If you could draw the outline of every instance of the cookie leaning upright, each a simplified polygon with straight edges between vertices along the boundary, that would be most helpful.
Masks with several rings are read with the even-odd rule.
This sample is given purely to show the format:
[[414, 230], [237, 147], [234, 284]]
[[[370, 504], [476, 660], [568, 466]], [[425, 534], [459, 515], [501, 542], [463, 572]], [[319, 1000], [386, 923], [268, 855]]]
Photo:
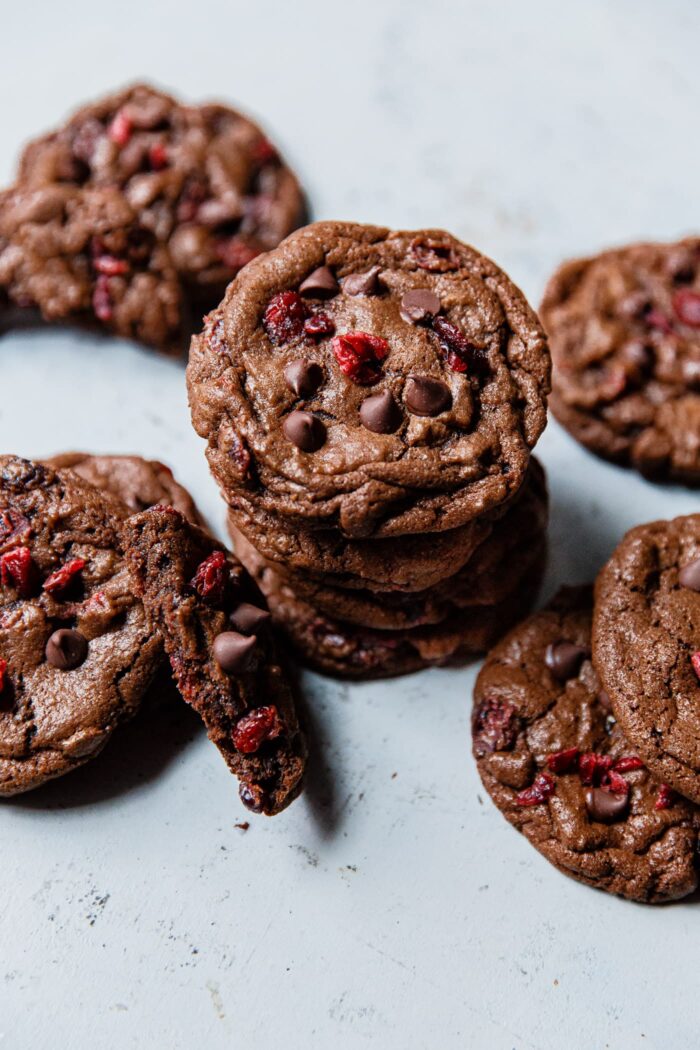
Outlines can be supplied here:
[[600, 456], [630, 465], [649, 476], [695, 484], [700, 483], [700, 239], [690, 238], [673, 244], [641, 243], [602, 253], [596, 257], [571, 261], [560, 267], [548, 284], [540, 312], [550, 340], [554, 366], [551, 405], [555, 415], [577, 440]]
[[248, 265], [229, 287], [221, 307], [209, 316], [203, 333], [192, 341], [188, 371], [188, 388], [195, 430], [207, 440], [209, 464], [228, 502], [253, 496], [257, 508], [292, 521], [335, 526], [347, 537], [402, 535], [456, 528], [501, 504], [521, 487], [531, 450], [545, 425], [550, 363], [544, 331], [520, 292], [496, 265], [443, 231], [398, 232], [348, 223], [326, 222], [309, 225]]
[[161, 634], [181, 696], [201, 715], [211, 740], [217, 745], [232, 772], [239, 778], [241, 799], [249, 809], [271, 815], [283, 810], [299, 793], [305, 764], [305, 742], [298, 725], [291, 683], [277, 659], [263, 599], [240, 563], [218, 543], [171, 507], [156, 507], [131, 517], [126, 524], [127, 558], [136, 591], [142, 599], [153, 627]]
[[128, 512], [121, 502], [97, 490], [69, 471], [59, 471], [12, 456], [1, 456], [0, 471], [0, 794], [12, 794], [33, 788], [84, 763], [100, 751], [116, 727], [137, 711], [140, 701], [162, 661], [162, 642], [148, 625], [141, 603], [135, 598], [123, 554], [119, 525]]
[[593, 641], [594, 661], [617, 718], [630, 743], [658, 777], [693, 801], [700, 803], [700, 514], [640, 525], [627, 533], [597, 578]]

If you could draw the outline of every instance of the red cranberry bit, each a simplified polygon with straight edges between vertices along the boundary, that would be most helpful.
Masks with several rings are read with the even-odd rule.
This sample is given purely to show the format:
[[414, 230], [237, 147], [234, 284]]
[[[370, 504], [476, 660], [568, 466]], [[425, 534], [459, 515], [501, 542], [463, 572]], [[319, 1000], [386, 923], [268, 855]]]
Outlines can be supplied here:
[[266, 138], [262, 138], [252, 147], [251, 152], [254, 160], [261, 166], [278, 160], [278, 154], [276, 149]]
[[133, 124], [127, 113], [122, 109], [117, 112], [109, 127], [108, 133], [111, 140], [121, 147], [125, 146], [130, 139], [133, 131]]
[[7, 660], [0, 658], [0, 694], [4, 691], [6, 683], [7, 667]]
[[99, 273], [108, 276], [112, 276], [123, 275], [129, 271], [129, 264], [127, 260], [118, 258], [111, 255], [106, 254], [100, 255], [93, 259], [93, 267]]
[[219, 604], [223, 599], [228, 576], [225, 552], [215, 551], [200, 563], [190, 584], [201, 599], [211, 605]]
[[471, 365], [476, 373], [484, 373], [487, 363], [482, 350], [471, 343], [456, 325], [441, 316], [436, 316], [432, 322], [432, 328], [437, 336], [448, 365], [454, 371], [460, 373], [466, 373]]
[[161, 170], [167, 166], [168, 160], [167, 150], [164, 144], [160, 143], [154, 143], [150, 148], [148, 154], [149, 165], [153, 171], [157, 171]]
[[113, 315], [113, 304], [109, 287], [109, 280], [108, 276], [104, 274], [100, 274], [97, 279], [92, 297], [92, 304], [95, 315], [100, 321], [107, 322], [111, 320]]
[[552, 776], [547, 773], [539, 773], [535, 778], [533, 784], [528, 788], [522, 791], [517, 795], [515, 800], [517, 805], [527, 807], [542, 804], [555, 792], [555, 782]]
[[673, 308], [676, 315], [681, 322], [689, 327], [700, 328], [700, 293], [688, 289], [684, 289], [676, 292], [673, 297]]
[[259, 250], [248, 245], [236, 236], [217, 241], [215, 248], [217, 256], [224, 265], [231, 270], [237, 272], [260, 254]]
[[381, 377], [379, 363], [389, 354], [389, 346], [386, 340], [368, 333], [357, 331], [351, 331], [335, 337], [331, 344], [335, 358], [343, 374], [356, 383], [363, 385], [371, 385]]
[[656, 308], [653, 308], [645, 314], [645, 320], [648, 326], [659, 330], [667, 334], [671, 333], [673, 329], [670, 321], [662, 311]]
[[510, 750], [514, 745], [519, 729], [519, 722], [514, 705], [496, 698], [487, 698], [479, 706], [474, 717], [473, 734], [476, 753], [481, 756], [494, 751]]
[[627, 780], [618, 772], [611, 770], [604, 774], [601, 780], [601, 787], [615, 794], [621, 795], [629, 792], [630, 786]]
[[262, 743], [280, 736], [283, 728], [277, 709], [273, 704], [255, 709], [240, 719], [233, 731], [233, 743], [237, 750], [244, 754], [251, 754], [258, 750]]
[[319, 312], [308, 318], [304, 324], [304, 333], [309, 336], [314, 337], [321, 337], [331, 335], [335, 332], [335, 324], [326, 312]]
[[655, 803], [655, 809], [660, 810], [669, 808], [675, 800], [676, 794], [667, 783], [661, 783]]
[[638, 756], [622, 756], [614, 762], [613, 769], [620, 773], [630, 772], [639, 769], [644, 768], [644, 764]]
[[307, 307], [299, 294], [293, 291], [286, 291], [274, 296], [266, 308], [263, 320], [265, 331], [273, 344], [279, 346], [301, 336], [307, 316]]
[[411, 245], [411, 252], [418, 266], [423, 269], [436, 272], [445, 272], [457, 269], [459, 265], [458, 256], [450, 244], [430, 240], [422, 241], [416, 238]]
[[582, 783], [587, 786], [600, 781], [605, 774], [612, 768], [613, 761], [610, 757], [594, 753], [582, 753], [579, 758], [579, 773]]
[[559, 774], [571, 771], [578, 766], [579, 752], [578, 748], [574, 747], [547, 755], [547, 767], [553, 772]]
[[27, 539], [31, 530], [29, 519], [19, 512], [13, 509], [9, 509], [4, 511], [0, 512], [0, 545], [4, 546], [20, 538]]
[[75, 577], [85, 567], [86, 563], [85, 559], [80, 558], [76, 558], [69, 561], [63, 566], [48, 576], [43, 585], [43, 590], [50, 594], [60, 594], [68, 588]]
[[0, 559], [0, 576], [3, 586], [12, 586], [17, 590], [20, 597], [29, 598], [35, 593], [37, 580], [36, 567], [28, 547], [19, 547], [4, 553]]
[[691, 658], [691, 662], [696, 675], [700, 680], [700, 651], [697, 651], [692, 654]]

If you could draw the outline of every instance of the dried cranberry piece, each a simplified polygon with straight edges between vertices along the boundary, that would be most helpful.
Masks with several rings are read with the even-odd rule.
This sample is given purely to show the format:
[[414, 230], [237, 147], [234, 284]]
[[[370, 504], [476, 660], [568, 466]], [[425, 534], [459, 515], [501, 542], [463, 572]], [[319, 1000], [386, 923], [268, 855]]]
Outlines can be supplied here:
[[4, 691], [6, 683], [7, 663], [6, 659], [0, 658], [0, 694]]
[[612, 769], [605, 773], [601, 779], [601, 787], [614, 794], [622, 795], [629, 792], [630, 786], [627, 780], [618, 772]]
[[475, 750], [480, 757], [490, 752], [508, 750], [512, 748], [516, 740], [520, 725], [515, 706], [498, 698], [487, 698], [479, 706], [475, 712], [473, 726], [473, 735]]
[[263, 320], [265, 330], [272, 343], [279, 346], [301, 336], [307, 316], [307, 308], [301, 296], [293, 291], [286, 291], [278, 294], [268, 303]]
[[260, 250], [247, 244], [238, 237], [233, 237], [218, 240], [215, 246], [215, 250], [218, 257], [225, 266], [231, 270], [237, 272], [260, 254]]
[[682, 323], [690, 327], [700, 328], [700, 293], [689, 289], [684, 289], [676, 292], [673, 297], [673, 308], [676, 315]]
[[662, 783], [660, 786], [655, 803], [655, 809], [660, 810], [669, 808], [675, 800], [676, 794], [668, 784]]
[[255, 709], [240, 719], [233, 730], [233, 743], [237, 750], [244, 754], [251, 754], [258, 750], [262, 743], [280, 736], [284, 728], [275, 705], [269, 705]]
[[612, 758], [595, 753], [582, 753], [579, 758], [579, 773], [582, 783], [588, 786], [596, 782], [600, 782], [601, 778], [610, 770], [613, 764]]
[[652, 308], [646, 312], [644, 319], [649, 327], [657, 329], [669, 335], [674, 330], [669, 319], [662, 311], [657, 308]]
[[470, 367], [478, 374], [483, 374], [487, 369], [488, 364], [484, 352], [478, 347], [469, 341], [457, 326], [442, 316], [437, 316], [432, 321], [432, 328], [437, 336], [442, 350], [445, 355], [448, 366], [455, 372], [464, 373], [468, 371]]
[[532, 785], [518, 794], [515, 799], [517, 805], [527, 807], [542, 804], [555, 792], [555, 782], [553, 777], [547, 773], [543, 772], [536, 776]]
[[152, 170], [157, 171], [161, 170], [167, 166], [168, 160], [168, 154], [165, 145], [161, 143], [153, 143], [149, 149], [148, 154], [149, 164]]
[[29, 519], [20, 512], [11, 508], [0, 512], [0, 546], [6, 546], [20, 538], [27, 538], [31, 530]]
[[68, 588], [78, 573], [85, 567], [86, 563], [85, 559], [81, 558], [74, 558], [48, 576], [43, 585], [43, 590], [50, 594], [60, 594]]
[[125, 146], [130, 139], [133, 131], [133, 124], [131, 119], [123, 108], [117, 112], [110, 125], [108, 131], [109, 136], [111, 140], [121, 147]]
[[559, 774], [570, 771], [573, 768], [577, 767], [580, 752], [578, 748], [574, 747], [547, 755], [547, 766], [553, 772]]
[[92, 297], [92, 304], [94, 312], [97, 318], [103, 322], [107, 322], [111, 320], [113, 316], [113, 303], [109, 287], [109, 277], [104, 274], [100, 274], [96, 281]]
[[335, 358], [343, 374], [356, 383], [363, 385], [371, 385], [381, 377], [379, 363], [389, 354], [389, 344], [384, 338], [360, 331], [351, 331], [335, 337], [331, 344]]
[[420, 268], [435, 272], [444, 272], [455, 270], [459, 267], [459, 259], [453, 247], [449, 244], [430, 239], [424, 240], [417, 238], [411, 243], [410, 250], [417, 264]]
[[614, 762], [613, 769], [619, 773], [630, 772], [644, 767], [644, 764], [638, 756], [622, 756]]
[[326, 312], [318, 312], [307, 319], [304, 324], [304, 331], [306, 335], [313, 337], [322, 337], [328, 335], [332, 335], [335, 331], [335, 324]]
[[226, 557], [223, 551], [215, 551], [200, 563], [190, 584], [200, 598], [208, 604], [213, 605], [220, 603], [224, 596], [228, 575]]
[[261, 166], [278, 160], [279, 156], [276, 149], [269, 140], [265, 138], [261, 138], [255, 143], [251, 149], [251, 154], [255, 162]]
[[113, 276], [122, 275], [128, 272], [130, 267], [128, 261], [109, 254], [99, 255], [93, 259], [93, 267], [99, 273], [108, 276]]
[[700, 679], [700, 651], [697, 651], [692, 654], [691, 659], [691, 663], [697, 677]]
[[29, 598], [35, 593], [37, 582], [37, 571], [31, 553], [27, 547], [17, 547], [7, 552], [0, 557], [0, 576], [3, 586], [13, 586], [21, 598]]

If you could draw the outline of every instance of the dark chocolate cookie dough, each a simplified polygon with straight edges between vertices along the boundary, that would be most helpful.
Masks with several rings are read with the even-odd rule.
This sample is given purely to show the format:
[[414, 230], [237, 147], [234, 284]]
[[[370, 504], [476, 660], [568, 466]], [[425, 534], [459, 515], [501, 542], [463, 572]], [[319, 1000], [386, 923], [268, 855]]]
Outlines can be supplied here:
[[[186, 105], [146, 85], [138, 84], [79, 109], [62, 127], [30, 143], [22, 154], [16, 187], [0, 201], [0, 283], [12, 304], [37, 307], [46, 320], [89, 320], [163, 350], [176, 349], [198, 323], [203, 313], [218, 303], [229, 280], [254, 256], [273, 247], [305, 219], [305, 204], [297, 181], [258, 126], [229, 107], [216, 104]], [[95, 221], [95, 200], [104, 212], [120, 210], [118, 231]], [[38, 243], [44, 223], [54, 250]], [[143, 279], [144, 261], [149, 261], [150, 292]], [[58, 212], [59, 190], [70, 203]], [[30, 211], [32, 227], [25, 232], [23, 215]], [[153, 315], [157, 305], [163, 315], [156, 321]], [[128, 291], [129, 317], [123, 303]]]
[[393, 232], [377, 227], [328, 222], [314, 224], [289, 237], [278, 249], [253, 261], [230, 286], [221, 307], [210, 315], [202, 335], [193, 340], [187, 374], [194, 427], [207, 441], [210, 466], [228, 502], [241, 495], [261, 510], [286, 518], [337, 527], [348, 537], [400, 535], [454, 529], [499, 505], [520, 489], [532, 449], [545, 424], [550, 360], [542, 327], [520, 292], [492, 262], [443, 231]]
[[564, 264], [550, 280], [541, 308], [541, 317], [549, 335], [554, 366], [551, 406], [556, 416], [577, 440], [601, 456], [634, 466], [646, 475], [696, 484], [700, 481], [700, 238], [669, 244], [637, 244]]
[[633, 748], [658, 777], [689, 798], [700, 804], [700, 514], [640, 526], [628, 532], [597, 579], [593, 640], [595, 665], [622, 729]]
[[119, 527], [128, 510], [116, 499], [95, 489], [69, 471], [59, 471], [9, 455], [0, 457], [0, 794], [7, 795], [29, 790], [86, 762], [101, 750], [116, 727], [134, 714], [163, 657], [161, 641], [148, 625], [141, 603], [135, 598], [123, 555]]
[[698, 811], [695, 805], [673, 794], [645, 768], [634, 745], [626, 739], [613, 716], [590, 659], [592, 597], [589, 589], [565, 590], [544, 610], [517, 627], [490, 653], [477, 680], [473, 718], [473, 749], [482, 783], [501, 812], [559, 870], [587, 884], [642, 902], [660, 902], [680, 898], [692, 892], [697, 884]]
[[298, 724], [290, 679], [277, 658], [264, 600], [239, 561], [208, 535], [170, 507], [156, 507], [130, 518], [126, 526], [128, 562], [136, 591], [142, 599], [153, 627], [161, 634], [181, 696], [201, 715], [209, 735], [240, 782], [240, 798], [249, 809], [271, 815], [285, 808], [300, 791], [305, 762], [306, 745]]

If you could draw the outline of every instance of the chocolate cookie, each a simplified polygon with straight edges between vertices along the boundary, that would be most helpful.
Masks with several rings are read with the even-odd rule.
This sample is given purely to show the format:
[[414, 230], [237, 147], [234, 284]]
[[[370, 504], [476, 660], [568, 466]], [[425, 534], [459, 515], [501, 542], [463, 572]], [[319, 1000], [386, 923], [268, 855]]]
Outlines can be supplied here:
[[601, 456], [634, 466], [646, 475], [693, 484], [700, 482], [700, 239], [692, 238], [673, 244], [638, 244], [562, 265], [549, 282], [540, 312], [550, 338], [554, 367], [551, 407], [562, 424], [583, 444]]
[[188, 371], [188, 386], [195, 430], [207, 440], [209, 464], [229, 504], [240, 495], [262, 510], [285, 518], [337, 527], [348, 537], [383, 536], [442, 531], [463, 525], [504, 502], [522, 485], [532, 449], [545, 424], [550, 362], [543, 330], [520, 292], [492, 262], [443, 231], [393, 232], [377, 227], [328, 222], [314, 224], [292, 235], [276, 250], [251, 262], [230, 287], [221, 307], [209, 316], [204, 332], [192, 341]]
[[700, 514], [640, 526], [628, 532], [597, 579], [593, 636], [594, 662], [626, 737], [655, 775], [697, 803], [700, 798]]
[[[146, 85], [138, 84], [79, 109], [63, 127], [28, 144], [21, 157], [16, 193], [24, 203], [39, 201], [47, 219], [32, 218], [31, 243], [17, 220], [16, 198], [0, 201], [0, 279], [13, 303], [36, 305], [47, 320], [69, 319], [84, 311], [117, 332], [166, 350], [199, 324], [199, 317], [218, 303], [230, 279], [254, 256], [273, 247], [305, 220], [305, 204], [298, 182], [262, 131], [248, 119], [223, 104], [185, 105]], [[97, 225], [57, 224], [50, 191], [59, 189], [102, 200], [107, 189], [129, 217], [128, 237], [106, 236]], [[174, 285], [176, 308], [170, 303], [174, 290], [163, 283], [155, 285], [159, 297], [169, 296], [167, 331], [155, 326], [152, 315], [157, 305], [139, 282], [140, 295], [133, 286], [143, 258], [155, 253], [167, 260], [168, 282]], [[60, 240], [61, 251], [42, 252], [36, 227], [43, 221], [52, 240]], [[126, 325], [122, 303], [126, 287], [130, 289], [132, 318]], [[56, 277], [59, 265], [69, 273], [70, 285]], [[1, 218], [7, 207], [13, 214]]]
[[203, 526], [203, 521], [189, 493], [174, 479], [171, 469], [161, 462], [128, 455], [97, 455], [81, 452], [65, 452], [43, 461], [56, 469], [69, 469], [100, 490], [110, 492], [117, 497], [132, 511], [141, 511], [157, 504], [172, 506], [193, 523]]
[[[514, 592], [494, 605], [458, 610], [439, 623], [402, 630], [374, 630], [320, 614], [312, 605], [298, 597], [273, 569], [263, 568], [255, 577], [267, 599], [274, 620], [284, 633], [293, 651], [302, 662], [323, 673], [348, 679], [380, 679], [406, 674], [426, 667], [461, 664], [484, 652], [530, 609], [540, 585], [544, 569], [544, 554], [543, 550]], [[257, 568], [254, 559], [250, 567]]]
[[240, 563], [220, 545], [172, 508], [160, 506], [131, 517], [126, 526], [128, 562], [137, 594], [142, 598], [153, 627], [161, 633], [181, 695], [202, 717], [209, 735], [240, 782], [240, 798], [249, 809], [271, 815], [285, 808], [300, 791], [307, 750], [298, 724], [290, 680], [277, 659], [264, 602]]
[[516, 627], [489, 655], [477, 679], [472, 729], [474, 753], [482, 782], [501, 813], [559, 870], [585, 883], [639, 902], [660, 902], [684, 897], [696, 888], [699, 811], [695, 805], [669, 792], [644, 766], [634, 745], [627, 741], [613, 716], [590, 659], [592, 593], [588, 588], [566, 589], [544, 610]]
[[136, 712], [143, 696], [163, 658], [161, 641], [148, 625], [141, 603], [134, 597], [120, 538], [120, 524], [128, 511], [118, 500], [97, 490], [69, 471], [59, 471], [12, 456], [1, 456], [0, 471], [0, 794], [7, 795], [29, 790], [86, 762], [102, 749], [116, 727]]
[[[237, 554], [256, 578], [266, 569], [273, 570], [295, 595], [312, 605], [321, 615], [369, 628], [384, 630], [396, 630], [443, 622], [463, 609], [471, 610], [502, 603], [518, 591], [524, 578], [545, 558], [548, 503], [543, 470], [534, 459], [523, 490], [503, 517], [495, 522], [492, 533], [476, 550], [464, 566], [448, 578], [425, 590], [410, 592], [393, 590], [381, 592], [361, 588], [359, 579], [355, 588], [332, 586], [329, 581], [310, 574], [286, 571], [279, 565], [263, 558], [241, 533], [232, 528], [231, 533]], [[392, 544], [400, 541], [383, 540], [376, 543]]]

